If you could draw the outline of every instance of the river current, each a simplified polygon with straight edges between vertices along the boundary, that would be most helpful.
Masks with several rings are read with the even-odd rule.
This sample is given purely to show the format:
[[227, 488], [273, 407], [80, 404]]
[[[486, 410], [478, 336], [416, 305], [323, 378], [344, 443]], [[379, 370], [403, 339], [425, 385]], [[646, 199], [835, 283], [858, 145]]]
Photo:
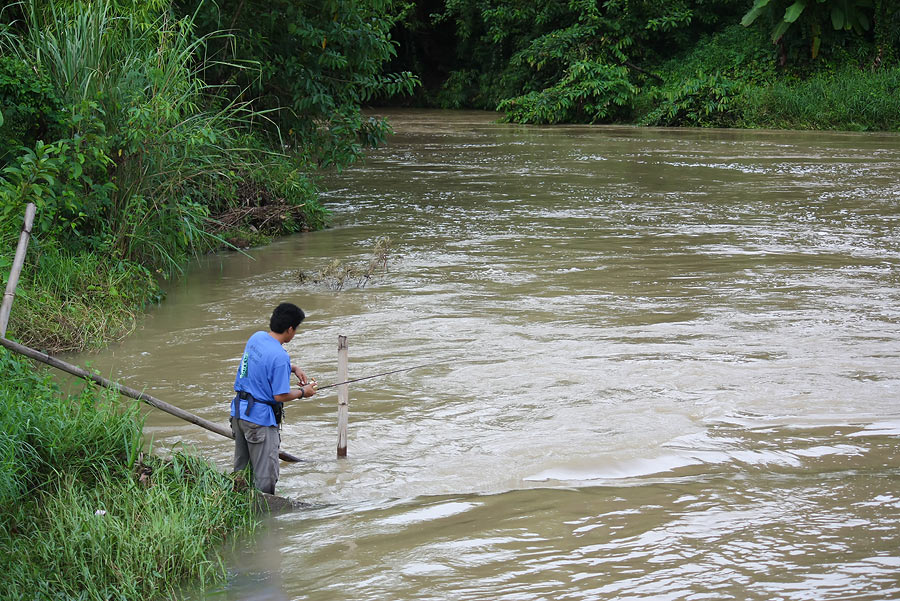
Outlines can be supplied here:
[[[189, 598], [279, 600], [750, 600], [900, 599], [900, 139], [897, 135], [597, 127], [527, 127], [494, 123], [494, 114], [400, 110], [390, 115], [396, 132], [386, 146], [322, 184], [333, 226], [245, 252], [216, 254], [195, 265], [130, 339], [88, 359], [101, 373], [224, 424], [234, 374], [246, 337], [265, 326], [278, 301], [297, 302], [309, 315], [287, 351], [321, 385], [335, 383], [338, 335], [348, 336], [351, 379], [440, 360], [436, 365], [351, 384], [348, 459], [337, 460], [337, 396], [333, 389], [287, 407], [282, 448], [308, 461], [283, 465], [277, 492], [309, 502], [309, 508], [267, 518], [259, 532], [228, 551], [229, 582]], [[145, 429], [159, 452], [190, 446], [228, 470], [232, 443], [152, 410]], [[318, 277], [334, 260], [359, 272], [376, 256], [385, 260], [367, 279]], [[385, 238], [391, 240], [386, 256], [375, 251]]]

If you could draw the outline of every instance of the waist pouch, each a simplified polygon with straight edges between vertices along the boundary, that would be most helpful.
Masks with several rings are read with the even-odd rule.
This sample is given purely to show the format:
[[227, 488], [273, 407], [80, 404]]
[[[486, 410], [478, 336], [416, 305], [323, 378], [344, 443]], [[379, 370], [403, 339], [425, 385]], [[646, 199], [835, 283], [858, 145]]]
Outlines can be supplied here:
[[238, 399], [247, 401], [247, 406], [245, 414], [249, 415], [255, 402], [262, 403], [272, 407], [276, 424], [280, 426], [283, 420], [283, 403], [275, 401], [257, 399], [250, 394], [244, 391], [238, 391], [234, 400], [235, 404], [235, 415], [240, 419], [240, 406], [237, 402]]

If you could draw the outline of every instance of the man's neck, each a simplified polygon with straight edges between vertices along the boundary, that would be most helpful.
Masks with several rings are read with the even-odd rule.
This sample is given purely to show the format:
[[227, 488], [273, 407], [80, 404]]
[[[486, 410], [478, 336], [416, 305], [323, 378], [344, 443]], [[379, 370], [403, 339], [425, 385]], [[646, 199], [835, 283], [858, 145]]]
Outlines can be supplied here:
[[285, 344], [287, 337], [287, 330], [283, 333], [278, 333], [270, 330], [269, 335], [279, 342], [279, 344]]

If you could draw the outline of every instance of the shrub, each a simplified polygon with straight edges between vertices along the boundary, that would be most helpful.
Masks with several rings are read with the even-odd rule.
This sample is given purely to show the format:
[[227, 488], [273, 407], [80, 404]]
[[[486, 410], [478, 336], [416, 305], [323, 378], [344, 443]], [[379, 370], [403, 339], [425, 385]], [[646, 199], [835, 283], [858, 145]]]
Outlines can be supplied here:
[[46, 76], [42, 73], [33, 71], [22, 61], [14, 57], [0, 55], [0, 107], [2, 107], [2, 119], [0, 119], [0, 166], [6, 164], [12, 156], [16, 155], [21, 147], [33, 147], [38, 140], [57, 139], [61, 125], [63, 106]]
[[741, 119], [743, 110], [743, 95], [744, 85], [719, 74], [709, 75], [700, 73], [697, 77], [689, 78], [676, 88], [657, 92], [657, 106], [641, 119], [641, 125], [723, 127], [733, 126]]
[[2, 170], [4, 178], [0, 178], [0, 239], [8, 240], [18, 236], [24, 205], [34, 203], [37, 209], [33, 232], [36, 237], [61, 243], [76, 251], [103, 248], [108, 234], [108, 217], [115, 186], [110, 182], [92, 178], [112, 162], [103, 151], [103, 136], [75, 134], [73, 138], [60, 139], [49, 145], [38, 139], [33, 148], [22, 148], [21, 153]]
[[[200, 77], [204, 45], [217, 34], [194, 38], [192, 19], [172, 20], [165, 12], [152, 23], [131, 13], [119, 17], [110, 2], [43, 2], [32, 0], [23, 3], [19, 35], [3, 37], [6, 50], [37, 73], [43, 73], [67, 106], [67, 135], [51, 144], [40, 142], [8, 166], [5, 204], [18, 214], [26, 201], [39, 203], [39, 231], [72, 247], [74, 239], [85, 239], [87, 244], [73, 246], [103, 252], [173, 275], [188, 257], [223, 243], [208, 232], [219, 202], [229, 198], [209, 199], [210, 190], [222, 189], [220, 183], [277, 164], [281, 175], [288, 163], [296, 171], [289, 181], [308, 183], [301, 161], [291, 163], [285, 155], [246, 144], [253, 122], [267, 118], [244, 102], [223, 99], [222, 89], [205, 84]], [[313, 210], [315, 191], [311, 185], [282, 186], [283, 202]]]
[[506, 120], [522, 123], [598, 122], [610, 120], [629, 107], [640, 90], [628, 80], [627, 68], [590, 61], [580, 61], [571, 65], [559, 82], [548, 88], [503, 101], [498, 105], [498, 110], [506, 112]]

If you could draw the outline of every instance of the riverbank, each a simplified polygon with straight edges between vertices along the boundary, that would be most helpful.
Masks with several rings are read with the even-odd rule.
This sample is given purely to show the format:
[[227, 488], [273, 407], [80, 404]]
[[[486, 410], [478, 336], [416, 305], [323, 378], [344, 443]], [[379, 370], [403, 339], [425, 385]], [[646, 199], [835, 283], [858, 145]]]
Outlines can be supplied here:
[[[164, 460], [144, 452], [143, 420], [136, 403], [86, 382], [80, 394], [65, 394], [54, 382], [52, 375], [5, 349], [0, 349], [0, 430], [5, 434], [0, 440], [0, 556], [8, 568], [0, 578], [0, 600], [71, 598], [141, 600], [172, 593], [182, 584], [203, 586], [224, 579], [225, 569], [218, 551], [224, 541], [255, 528], [256, 493], [240, 478], [225, 474], [214, 464], [188, 451]], [[15, 336], [56, 352], [94, 347], [129, 334], [148, 305], [162, 299], [160, 280], [146, 267], [129, 261], [112, 261], [93, 252], [71, 252], [38, 246], [31, 253], [12, 313]], [[274, 237], [272, 226], [233, 229], [262, 244]], [[272, 221], [271, 210], [254, 212], [255, 217]]]
[[[267, 244], [282, 235], [323, 227], [325, 211], [315, 198], [311, 198], [300, 207], [283, 204], [263, 205], [243, 204], [231, 209], [219, 218], [209, 220], [205, 225], [205, 241], [199, 241], [189, 254], [171, 266], [167, 273], [161, 264], [111, 257], [101, 249], [74, 249], [65, 247], [46, 237], [35, 237], [28, 252], [10, 317], [8, 336], [26, 345], [49, 353], [74, 352], [97, 348], [124, 338], [133, 332], [140, 316], [151, 306], [164, 300], [164, 283], [178, 278], [186, 264], [201, 254], [225, 249], [236, 250]], [[0, 237], [0, 276], [7, 276], [15, 248], [16, 229], [7, 226], [7, 235]], [[11, 217], [9, 225], [17, 220]]]
[[208, 583], [224, 577], [224, 567], [211, 550], [237, 532], [247, 531], [254, 526], [252, 493], [246, 486], [195, 456], [180, 453], [165, 461], [143, 453], [143, 422], [135, 404], [124, 406], [117, 396], [88, 385], [77, 395], [65, 395], [47, 374], [36, 373], [29, 362], [0, 348], [0, 369], [5, 376], [0, 387], [0, 506], [0, 556], [5, 567], [0, 578], [0, 599], [146, 599], [172, 592], [178, 584], [188, 580]]
[[[4, 349], [0, 350], [0, 432], [0, 556], [9, 567], [0, 578], [0, 600], [71, 598], [141, 600], [171, 593], [182, 584], [205, 586], [226, 576], [218, 550], [225, 540], [255, 528], [256, 493], [242, 480], [223, 473], [216, 465], [191, 453], [177, 453], [166, 461], [141, 451], [147, 447], [137, 403], [87, 383], [77, 395], [64, 394], [47, 371]], [[127, 260], [113, 260], [99, 252], [65, 249], [39, 237], [30, 249], [11, 315], [10, 336], [52, 353], [95, 348], [131, 334], [140, 315], [163, 298], [160, 269]], [[210, 222], [210, 241], [227, 226], [232, 239], [202, 248], [236, 248], [267, 242], [289, 231], [314, 228], [317, 223], [295, 207], [259, 203]], [[324, 214], [316, 201], [305, 208]]]

